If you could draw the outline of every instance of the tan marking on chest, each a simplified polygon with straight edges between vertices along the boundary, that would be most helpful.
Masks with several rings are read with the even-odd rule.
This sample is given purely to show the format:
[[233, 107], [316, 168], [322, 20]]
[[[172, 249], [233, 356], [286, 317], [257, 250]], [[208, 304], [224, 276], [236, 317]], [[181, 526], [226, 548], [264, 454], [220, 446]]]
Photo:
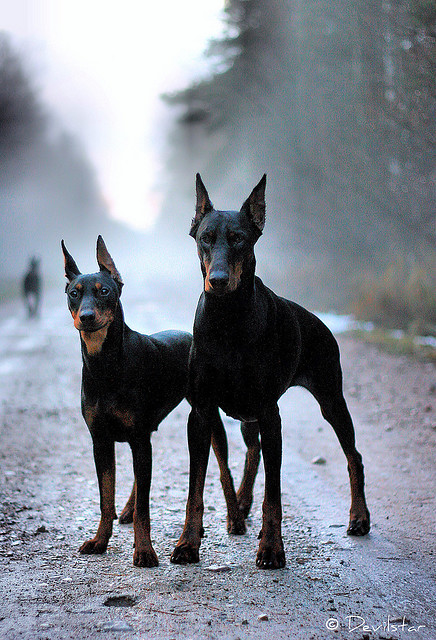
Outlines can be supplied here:
[[104, 342], [107, 336], [108, 326], [106, 326], [98, 331], [92, 332], [81, 331], [81, 336], [85, 344], [87, 351], [88, 355], [92, 356], [98, 354], [101, 350]]
[[134, 427], [135, 421], [133, 413], [125, 409], [121, 409], [113, 408], [111, 412], [114, 417], [121, 422], [123, 426], [127, 429], [131, 429]]
[[84, 417], [85, 421], [88, 426], [92, 426], [92, 425], [97, 414], [97, 407], [95, 406], [86, 406], [84, 410]]

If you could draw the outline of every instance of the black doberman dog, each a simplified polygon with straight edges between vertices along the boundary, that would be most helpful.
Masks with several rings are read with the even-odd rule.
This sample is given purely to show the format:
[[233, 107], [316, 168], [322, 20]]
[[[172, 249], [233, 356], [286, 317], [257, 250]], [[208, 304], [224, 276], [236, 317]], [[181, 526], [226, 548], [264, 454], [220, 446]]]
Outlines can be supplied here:
[[120, 299], [123, 281], [100, 235], [97, 242], [97, 261], [100, 269], [98, 273], [82, 275], [62, 240], [62, 248], [65, 260], [65, 274], [68, 280], [66, 288], [69, 309], [80, 335], [83, 364], [82, 377], [82, 412], [92, 437], [95, 462], [100, 492], [101, 519], [96, 536], [82, 545], [78, 551], [87, 554], [99, 554], [106, 550], [116, 515], [114, 502], [115, 496], [115, 441], [128, 442], [132, 450], [135, 482], [131, 495], [120, 517], [120, 522], [134, 522], [135, 547], [133, 561], [136, 566], [146, 567], [157, 566], [158, 560], [150, 539], [149, 499], [152, 463], [151, 433], [157, 429], [159, 424], [187, 394], [188, 359], [192, 338], [188, 332], [167, 331], [147, 336], [133, 331], [125, 324]]
[[257, 567], [275, 569], [285, 566], [285, 556], [281, 532], [282, 515], [280, 477], [282, 450], [281, 423], [277, 401], [289, 387], [299, 385], [309, 390], [320, 404], [322, 414], [334, 429], [347, 459], [351, 489], [351, 506], [348, 533], [354, 535], [366, 535], [370, 528], [370, 518], [364, 495], [364, 476], [361, 456], [356, 449], [353, 424], [342, 392], [342, 376], [337, 342], [327, 327], [315, 316], [295, 303], [277, 296], [256, 277], [254, 247], [264, 228], [266, 175], [261, 179], [239, 211], [219, 211], [214, 209], [202, 180], [197, 173], [197, 194], [196, 211], [190, 233], [196, 240], [204, 281], [204, 288], [196, 312], [190, 362], [190, 391], [192, 407], [188, 422], [188, 437], [190, 457], [190, 478], [185, 527], [170, 559], [176, 564], [198, 562], [202, 527], [204, 483], [210, 446], [212, 418], [220, 406], [228, 415], [242, 421], [242, 433], [248, 448], [243, 479], [237, 495], [240, 508], [246, 517], [251, 506], [253, 486], [258, 466], [260, 445], [262, 450], [265, 472], [265, 489], [262, 527], [256, 561]]
[[29, 317], [35, 317], [38, 313], [41, 295], [41, 277], [39, 269], [40, 265], [40, 258], [32, 257], [28, 270], [25, 274], [22, 282], [24, 299], [27, 309]]
[[[186, 395], [188, 384], [188, 361], [192, 338], [191, 334], [178, 331], [167, 331], [147, 336], [133, 331], [125, 324], [120, 299], [123, 281], [100, 235], [97, 241], [97, 261], [101, 271], [93, 274], [81, 274], [75, 262], [62, 241], [67, 287], [68, 306], [80, 335], [83, 365], [82, 374], [82, 412], [92, 437], [95, 462], [100, 492], [101, 520], [95, 537], [82, 545], [78, 551], [87, 554], [98, 554], [106, 551], [115, 517], [115, 441], [127, 441], [132, 449], [135, 480], [132, 492], [119, 518], [121, 523], [134, 522], [135, 549], [133, 561], [136, 566], [147, 567], [156, 566], [158, 561], [150, 539], [149, 500], [152, 464], [151, 434], [168, 414]], [[233, 483], [228, 465], [227, 440], [222, 422], [218, 415], [212, 442], [221, 472], [221, 479], [227, 503], [229, 532], [242, 534], [245, 530], [244, 520], [239, 511]]]

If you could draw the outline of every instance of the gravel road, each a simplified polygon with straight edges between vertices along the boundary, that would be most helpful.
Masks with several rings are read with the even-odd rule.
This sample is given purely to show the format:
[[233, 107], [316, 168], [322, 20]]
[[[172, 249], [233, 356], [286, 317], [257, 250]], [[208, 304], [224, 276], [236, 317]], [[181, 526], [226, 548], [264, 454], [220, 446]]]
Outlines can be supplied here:
[[[311, 396], [300, 389], [290, 390], [281, 401], [284, 441], [282, 481], [284, 514], [283, 528], [287, 567], [278, 571], [257, 570], [255, 563], [263, 490], [263, 469], [259, 474], [247, 533], [242, 538], [226, 535], [225, 508], [215, 459], [211, 456], [205, 494], [205, 534], [198, 566], [172, 566], [168, 559], [183, 526], [188, 480], [188, 459], [186, 441], [187, 403], [182, 403], [162, 424], [153, 438], [152, 533], [160, 566], [149, 570], [132, 567], [133, 527], [115, 524], [113, 537], [104, 556], [80, 556], [76, 549], [95, 531], [98, 520], [98, 493], [89, 435], [80, 413], [80, 347], [61, 290], [46, 296], [40, 319], [28, 321], [19, 302], [0, 305], [0, 543], [1, 573], [0, 638], [9, 640], [180, 639], [310, 639], [350, 638], [354, 640], [406, 638], [436, 640], [435, 496], [436, 492], [436, 382], [434, 365], [380, 352], [376, 348], [339, 335], [345, 379], [345, 393], [356, 427], [358, 447], [364, 458], [372, 533], [364, 539], [346, 537], [350, 494], [345, 459], [331, 430]], [[126, 285], [123, 296], [127, 323], [148, 333], [165, 328], [190, 329], [195, 304], [163, 284], [155, 289], [143, 284], [140, 301]], [[117, 507], [119, 511], [129, 494], [133, 477], [128, 446], [117, 445]], [[225, 417], [230, 449], [231, 466], [237, 483], [243, 472], [244, 448], [237, 423]]]

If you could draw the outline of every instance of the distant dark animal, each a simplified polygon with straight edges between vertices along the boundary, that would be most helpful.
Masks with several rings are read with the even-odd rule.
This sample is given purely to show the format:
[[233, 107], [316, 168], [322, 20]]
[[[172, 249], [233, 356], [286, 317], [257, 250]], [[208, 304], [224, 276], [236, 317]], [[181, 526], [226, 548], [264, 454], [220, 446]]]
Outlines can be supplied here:
[[322, 415], [333, 427], [348, 461], [351, 490], [351, 506], [348, 533], [352, 535], [366, 535], [370, 528], [370, 517], [364, 494], [364, 475], [361, 455], [356, 451], [354, 428], [342, 393], [342, 376], [337, 343], [330, 331], [318, 318], [295, 303], [277, 296], [256, 277], [254, 247], [264, 228], [266, 175], [261, 179], [239, 211], [219, 211], [214, 209], [202, 180], [197, 173], [197, 203], [190, 233], [196, 240], [204, 282], [204, 289], [197, 307], [190, 361], [190, 393], [192, 408], [188, 422], [188, 435], [190, 458], [190, 480], [185, 527], [170, 560], [178, 564], [198, 562], [202, 528], [204, 484], [211, 438], [211, 425], [219, 407], [232, 417], [242, 421], [242, 433], [248, 448], [243, 479], [237, 495], [240, 508], [246, 517], [251, 506], [253, 486], [262, 449], [265, 470], [265, 490], [262, 527], [256, 562], [258, 567], [276, 569], [286, 565], [281, 530], [282, 513], [280, 473], [282, 453], [281, 423], [277, 401], [289, 387], [299, 385], [309, 390], [320, 404]]
[[[66, 292], [75, 327], [80, 333], [83, 366], [82, 373], [82, 412], [92, 437], [95, 462], [100, 492], [101, 519], [96, 535], [82, 544], [79, 551], [85, 554], [97, 554], [105, 552], [112, 533], [113, 521], [116, 517], [115, 506], [115, 458], [114, 443], [127, 441], [132, 449], [135, 480], [132, 492], [120, 516], [120, 523], [133, 522], [135, 545], [133, 560], [135, 566], [150, 567], [159, 563], [151, 542], [149, 502], [152, 466], [151, 434], [169, 413], [186, 396], [188, 383], [188, 361], [192, 338], [191, 334], [179, 331], [166, 331], [147, 336], [132, 330], [125, 324], [120, 299], [123, 281], [100, 235], [97, 241], [97, 261], [101, 271], [91, 274], [81, 274], [74, 260], [62, 242], [67, 281]], [[227, 461], [226, 436], [221, 420], [214, 444], [222, 474], [224, 490], [228, 497], [229, 519], [233, 511], [237, 512], [237, 502]]]
[[40, 261], [37, 257], [33, 257], [30, 262], [29, 268], [24, 276], [22, 285], [23, 287], [23, 294], [29, 317], [34, 317], [38, 314], [41, 297], [41, 276], [39, 271]]

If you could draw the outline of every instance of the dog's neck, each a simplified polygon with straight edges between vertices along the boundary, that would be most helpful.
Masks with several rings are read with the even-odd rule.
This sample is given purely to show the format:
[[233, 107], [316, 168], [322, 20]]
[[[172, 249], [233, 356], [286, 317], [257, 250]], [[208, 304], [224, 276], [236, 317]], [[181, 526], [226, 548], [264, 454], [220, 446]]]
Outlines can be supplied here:
[[108, 325], [97, 331], [93, 332], [80, 331], [80, 335], [82, 354], [82, 359], [84, 367], [91, 375], [95, 375], [101, 377], [106, 377], [112, 375], [117, 364], [121, 358], [123, 343], [125, 322], [122, 307], [120, 302], [118, 302], [113, 321]]
[[261, 291], [262, 285], [260, 280], [254, 274], [254, 264], [251, 270], [245, 271], [240, 284], [236, 291], [220, 296], [210, 293], [203, 292], [194, 327], [194, 336], [200, 324], [204, 330], [224, 336], [230, 334], [236, 335], [238, 331], [250, 341], [260, 335], [264, 329], [266, 315], [264, 311], [263, 298]]

